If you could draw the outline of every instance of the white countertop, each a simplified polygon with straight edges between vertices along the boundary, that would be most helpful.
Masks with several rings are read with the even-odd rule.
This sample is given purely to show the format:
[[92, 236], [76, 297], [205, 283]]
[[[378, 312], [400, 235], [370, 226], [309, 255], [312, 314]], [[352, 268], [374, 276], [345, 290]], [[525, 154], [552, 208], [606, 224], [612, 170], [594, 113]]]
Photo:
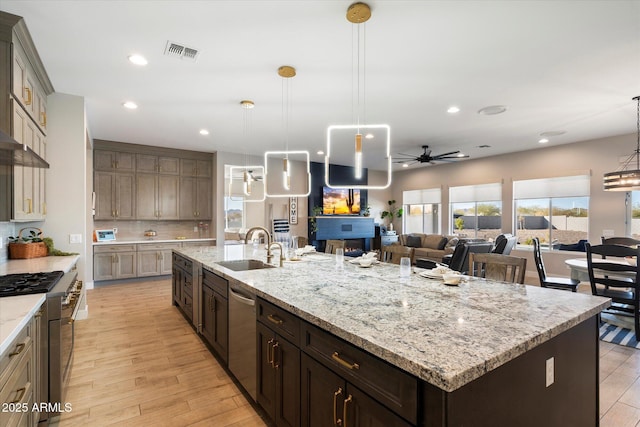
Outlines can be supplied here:
[[153, 239], [144, 238], [140, 239], [127, 239], [110, 241], [102, 242], [93, 242], [93, 246], [108, 245], [121, 244], [125, 244], [166, 243], [195, 242], [216, 241], [216, 238], [197, 238], [177, 239], [173, 239], [155, 238]]
[[243, 283], [248, 290], [400, 368], [446, 391], [453, 391], [595, 315], [611, 304], [609, 299], [539, 287], [474, 279], [455, 287], [445, 286], [440, 280], [428, 279], [413, 273], [409, 279], [400, 278], [398, 265], [380, 264], [367, 269], [345, 262], [338, 266], [333, 255], [317, 254], [304, 256], [302, 261], [286, 262], [283, 268], [275, 268], [235, 272], [217, 265], [218, 261], [236, 259], [265, 259], [265, 250], [254, 250], [252, 244], [217, 247], [182, 248], [176, 251], [227, 277]]
[[34, 294], [0, 298], [0, 356], [6, 351], [10, 344], [38, 310], [44, 301], [46, 293]]
[[[32, 273], [41, 272], [60, 271], [69, 272], [79, 259], [79, 255], [73, 255], [71, 256], [51, 256], [27, 259], [19, 259], [7, 260], [1, 263], [0, 264], [0, 275], [23, 273]], [[6, 297], [1, 299], [6, 299]]]

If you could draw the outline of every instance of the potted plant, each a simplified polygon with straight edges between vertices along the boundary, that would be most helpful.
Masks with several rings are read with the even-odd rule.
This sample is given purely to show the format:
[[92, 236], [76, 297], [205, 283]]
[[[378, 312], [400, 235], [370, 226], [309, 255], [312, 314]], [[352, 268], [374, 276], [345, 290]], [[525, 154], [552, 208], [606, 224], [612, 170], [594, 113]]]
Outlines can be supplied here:
[[394, 218], [401, 218], [403, 213], [403, 208], [396, 208], [395, 203], [396, 205], [396, 200], [388, 200], [389, 209], [381, 212], [381, 219], [389, 218], [389, 230], [393, 230], [393, 222]]
[[368, 217], [370, 216], [370, 204], [369, 206], [368, 204], [364, 206], [362, 211], [363, 215], [363, 216]]
[[317, 226], [316, 217], [322, 214], [323, 210], [323, 208], [319, 206], [315, 206], [312, 210], [313, 216], [309, 217], [310, 229], [310, 234], [315, 234], [317, 231]]

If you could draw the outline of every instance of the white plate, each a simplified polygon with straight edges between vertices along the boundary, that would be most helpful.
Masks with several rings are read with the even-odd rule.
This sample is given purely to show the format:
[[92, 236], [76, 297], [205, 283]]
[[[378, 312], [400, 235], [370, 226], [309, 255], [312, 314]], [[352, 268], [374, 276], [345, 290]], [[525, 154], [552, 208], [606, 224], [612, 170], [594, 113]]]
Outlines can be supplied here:
[[372, 264], [366, 265], [358, 264], [358, 267], [363, 268], [370, 268], [374, 265]]
[[426, 270], [418, 274], [420, 275], [427, 278], [443, 279], [443, 275], [449, 273], [450, 271], [443, 273], [439, 273], [433, 270]]

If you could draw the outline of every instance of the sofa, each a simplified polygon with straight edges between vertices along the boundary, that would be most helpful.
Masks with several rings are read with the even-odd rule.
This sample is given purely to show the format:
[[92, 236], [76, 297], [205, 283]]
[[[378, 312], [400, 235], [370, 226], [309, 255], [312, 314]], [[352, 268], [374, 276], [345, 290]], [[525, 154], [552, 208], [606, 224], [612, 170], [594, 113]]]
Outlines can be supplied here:
[[442, 262], [443, 257], [448, 254], [452, 254], [459, 238], [452, 236], [448, 236], [437, 234], [432, 234], [412, 233], [410, 234], [403, 234], [399, 236], [397, 244], [414, 248], [413, 260], [421, 259], [425, 259], [436, 262]]

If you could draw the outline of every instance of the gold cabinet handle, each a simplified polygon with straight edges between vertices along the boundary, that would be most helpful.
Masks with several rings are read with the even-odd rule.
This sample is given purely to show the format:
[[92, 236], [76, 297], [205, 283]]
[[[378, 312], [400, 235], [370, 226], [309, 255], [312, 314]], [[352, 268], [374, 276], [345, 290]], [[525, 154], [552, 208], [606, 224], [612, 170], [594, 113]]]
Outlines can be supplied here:
[[276, 359], [276, 352], [279, 348], [279, 344], [277, 341], [273, 344], [272, 348], [273, 354], [273, 365], [272, 365], [274, 369], [278, 369], [279, 367], [279, 363]]
[[342, 419], [337, 418], [337, 400], [338, 396], [342, 394], [342, 389], [340, 386], [336, 392], [334, 392], [333, 403], [333, 411], [334, 427], [337, 427], [342, 425]]
[[11, 402], [9, 403], [15, 404], [20, 403], [23, 398], [26, 392], [26, 387], [22, 387], [22, 388], [16, 390], [16, 391], [18, 394], [18, 396]]
[[25, 343], [21, 343], [17, 345], [15, 351], [9, 354], [9, 357], [12, 357], [18, 355], [23, 351], [25, 347]]
[[349, 395], [347, 399], [344, 400], [343, 405], [343, 413], [344, 427], [347, 427], [347, 411], [348, 403], [352, 402], [352, 395]]
[[26, 213], [28, 214], [32, 213], [32, 199], [28, 198], [26, 199], [27, 205], [27, 209]]
[[45, 214], [46, 216], [47, 212], [46, 202], [43, 202], [42, 205], [43, 214]]
[[267, 363], [271, 365], [272, 367], [274, 366], [273, 357], [273, 348], [272, 344], [274, 343], [274, 339], [270, 339], [267, 343]]
[[271, 315], [271, 314], [267, 316], [268, 320], [277, 325], [281, 325], [285, 322], [284, 321], [275, 315]]
[[115, 168], [116, 169], [120, 168], [119, 167], [119, 163], [120, 162], [116, 161], [114, 162]]
[[28, 87], [24, 87], [24, 89], [27, 95], [27, 99], [25, 101], [25, 105], [31, 105], [32, 101], [32, 92], [30, 88]]
[[119, 217], [119, 210], [116, 210], [115, 212], [115, 216], [118, 217]]
[[349, 369], [354, 370], [358, 370], [360, 366], [359, 365], [358, 363], [350, 363], [341, 358], [338, 352], [334, 352], [332, 355], [332, 359], [339, 363], [341, 365]]
[[41, 118], [40, 125], [46, 128], [47, 120], [46, 112], [41, 112]]

